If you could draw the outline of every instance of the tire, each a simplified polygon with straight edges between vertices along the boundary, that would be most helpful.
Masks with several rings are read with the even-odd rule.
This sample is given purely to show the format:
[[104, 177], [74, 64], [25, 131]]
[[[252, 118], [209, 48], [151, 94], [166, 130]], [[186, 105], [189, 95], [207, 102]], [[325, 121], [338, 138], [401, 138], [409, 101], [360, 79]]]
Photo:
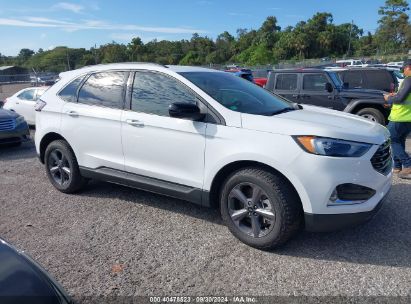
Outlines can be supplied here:
[[79, 191], [86, 185], [87, 181], [81, 176], [77, 160], [74, 153], [68, 143], [63, 140], [57, 140], [50, 143], [47, 147], [45, 153], [45, 167], [48, 178], [55, 188], [64, 193], [74, 193]]
[[383, 113], [377, 109], [373, 108], [364, 108], [360, 110], [355, 114], [357, 115], [370, 120], [378, 123], [382, 125], [385, 125], [386, 123], [385, 117]]
[[[296, 192], [289, 183], [283, 177], [261, 169], [255, 168], [246, 168], [235, 172], [227, 178], [223, 185], [220, 195], [220, 209], [223, 220], [233, 235], [246, 244], [259, 249], [273, 249], [285, 243], [298, 231], [301, 226], [302, 220], [302, 208], [300, 200]], [[245, 205], [244, 197], [240, 200], [241, 195], [238, 190], [247, 198], [247, 205]], [[255, 228], [256, 226], [260, 228], [259, 232]], [[254, 194], [257, 199], [253, 199]]]

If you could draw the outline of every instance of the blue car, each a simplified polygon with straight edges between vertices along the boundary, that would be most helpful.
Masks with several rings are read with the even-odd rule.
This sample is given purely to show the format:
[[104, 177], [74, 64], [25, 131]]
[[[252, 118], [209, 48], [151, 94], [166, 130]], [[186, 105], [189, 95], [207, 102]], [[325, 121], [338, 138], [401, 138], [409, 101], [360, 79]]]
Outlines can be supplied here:
[[224, 71], [227, 72], [232, 73], [237, 76], [245, 79], [249, 81], [254, 83], [254, 80], [253, 75], [251, 70], [247, 69], [235, 68], [237, 69], [229, 69]]
[[29, 136], [30, 134], [28, 125], [23, 116], [20, 115], [15, 112], [9, 110], [1, 109], [0, 107], [0, 145], [8, 144], [9, 145], [19, 145], [23, 142], [29, 140]]

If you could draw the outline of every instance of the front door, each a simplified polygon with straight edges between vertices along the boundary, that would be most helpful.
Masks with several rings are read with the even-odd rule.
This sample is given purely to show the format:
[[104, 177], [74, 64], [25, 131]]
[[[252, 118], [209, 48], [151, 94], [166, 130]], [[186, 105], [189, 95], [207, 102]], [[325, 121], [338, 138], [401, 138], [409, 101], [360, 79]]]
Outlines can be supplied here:
[[291, 101], [292, 102], [299, 103], [300, 101], [300, 97], [298, 85], [298, 76], [300, 76], [296, 73], [278, 73], [276, 75], [273, 92]]
[[122, 136], [126, 171], [154, 179], [201, 189], [203, 184], [203, 179], [206, 123], [170, 117], [168, 111], [169, 105], [175, 102], [196, 103], [200, 102], [195, 93], [177, 79], [161, 73], [152, 71], [136, 71], [134, 76], [129, 109], [124, 111], [122, 118]]
[[333, 92], [329, 93], [326, 89], [326, 83], [332, 83], [331, 80], [326, 77], [325, 74], [319, 73], [304, 73], [302, 81], [302, 87], [300, 93], [300, 102], [304, 104], [308, 104], [323, 107], [329, 108], [333, 108], [334, 104], [334, 96]]

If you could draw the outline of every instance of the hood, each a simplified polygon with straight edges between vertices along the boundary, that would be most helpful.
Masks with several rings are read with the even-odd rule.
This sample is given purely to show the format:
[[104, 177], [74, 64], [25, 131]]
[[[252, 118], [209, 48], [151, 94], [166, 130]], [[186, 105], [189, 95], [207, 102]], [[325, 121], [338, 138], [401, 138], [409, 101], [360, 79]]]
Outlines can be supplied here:
[[372, 99], [381, 98], [382, 100], [384, 92], [379, 90], [367, 89], [342, 89], [339, 95], [342, 97], [348, 98], [363, 99]]
[[4, 109], [0, 109], [0, 120], [15, 118], [19, 116], [18, 114], [12, 111]]
[[305, 104], [303, 109], [272, 116], [264, 116], [248, 114], [242, 114], [242, 124], [243, 128], [285, 135], [310, 135], [340, 139], [368, 143], [380, 145], [389, 138], [389, 133], [387, 129], [381, 125], [355, 115], [313, 106], [306, 106]]

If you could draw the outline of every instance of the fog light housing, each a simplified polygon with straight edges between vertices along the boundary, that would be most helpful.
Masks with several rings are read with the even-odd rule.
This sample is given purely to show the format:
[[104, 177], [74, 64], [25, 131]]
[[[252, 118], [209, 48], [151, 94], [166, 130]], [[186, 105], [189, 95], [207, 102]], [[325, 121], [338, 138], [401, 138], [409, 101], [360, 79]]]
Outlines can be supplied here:
[[330, 197], [330, 201], [328, 205], [346, 205], [359, 204], [363, 203], [367, 201], [375, 195], [376, 191], [373, 189], [360, 185], [347, 183], [345, 184], [341, 184], [336, 187], [332, 193]]

